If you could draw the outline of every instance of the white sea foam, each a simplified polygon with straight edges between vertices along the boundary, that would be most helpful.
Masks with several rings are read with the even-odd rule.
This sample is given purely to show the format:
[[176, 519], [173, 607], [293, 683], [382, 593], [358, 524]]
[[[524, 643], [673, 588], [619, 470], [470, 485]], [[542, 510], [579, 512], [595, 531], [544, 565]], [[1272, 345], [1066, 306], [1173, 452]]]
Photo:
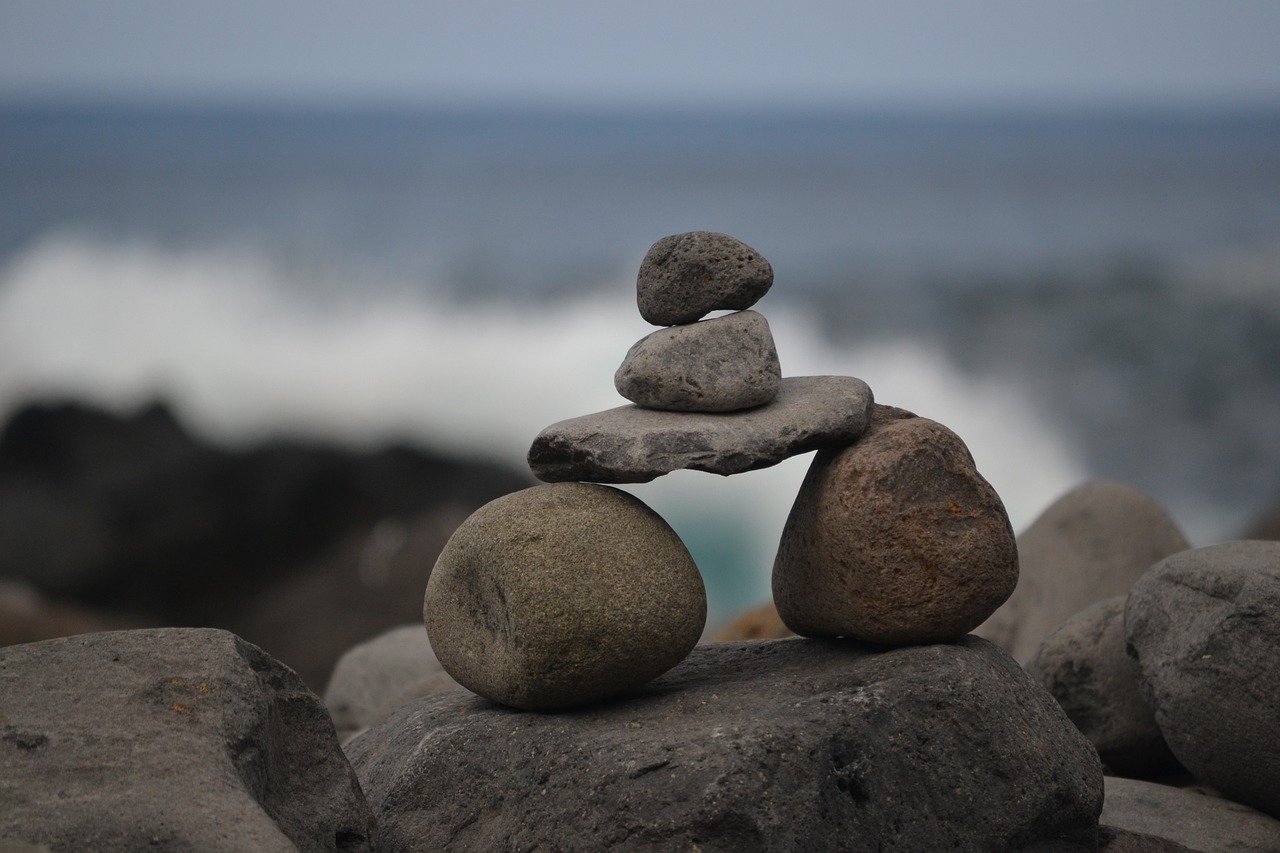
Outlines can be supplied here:
[[[376, 288], [364, 298], [315, 299], [291, 273], [254, 254], [160, 249], [146, 244], [114, 245], [63, 234], [50, 236], [21, 253], [0, 271], [0, 416], [32, 398], [75, 397], [122, 410], [163, 395], [194, 430], [222, 443], [243, 443], [274, 434], [302, 435], [367, 445], [394, 438], [520, 465], [536, 432], [554, 421], [622, 404], [611, 377], [630, 343], [652, 330], [635, 312], [632, 287], [624, 282], [589, 295], [540, 306], [461, 303], [430, 294]], [[848, 348], [831, 346], [807, 318], [765, 303], [758, 307], [770, 319], [785, 375], [848, 374], [866, 379], [880, 399], [947, 424], [966, 440], [981, 470], [1000, 492], [1017, 529], [1086, 474], [1058, 434], [1012, 388], [955, 370], [927, 341], [907, 339]], [[684, 471], [630, 489], [669, 519], [699, 557], [699, 536], [747, 538], [746, 546], [717, 558], [741, 564], [734, 580], [710, 581], [714, 606], [735, 607], [765, 597], [772, 553], [809, 457], [801, 457], [767, 470], [726, 478]]]

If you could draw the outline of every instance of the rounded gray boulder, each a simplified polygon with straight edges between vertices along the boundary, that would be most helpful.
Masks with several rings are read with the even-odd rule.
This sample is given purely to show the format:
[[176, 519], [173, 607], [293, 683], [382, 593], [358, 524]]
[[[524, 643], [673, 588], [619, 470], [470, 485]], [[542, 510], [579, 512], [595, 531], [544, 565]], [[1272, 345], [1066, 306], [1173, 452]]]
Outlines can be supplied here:
[[589, 704], [650, 680], [680, 662], [697, 642], [706, 622], [706, 596], [699, 570], [678, 536], [660, 516], [634, 496], [611, 487], [580, 483], [561, 483], [530, 488], [499, 498], [476, 511], [453, 533], [430, 575], [424, 600], [424, 617], [431, 645], [444, 669], [463, 686], [494, 701], [527, 710], [554, 710]]
[[841, 449], [819, 451], [811, 465], [785, 525], [773, 569], [773, 597], [782, 620], [792, 631], [805, 636], [841, 636], [882, 643], [899, 644], [940, 642], [962, 636], [984, 621], [1009, 595], [1018, 579], [1018, 561], [1013, 532], [999, 495], [978, 472], [962, 440], [942, 424], [888, 407], [878, 406], [870, 428], [855, 444]]
[[1140, 668], [1145, 694], [1168, 744], [1181, 763], [1198, 778], [1234, 800], [1280, 818], [1280, 542], [1239, 541], [1186, 551], [1164, 559], [1141, 577], [1130, 592], [1125, 613], [1126, 641]]
[[637, 278], [637, 304], [642, 318], [655, 325], [668, 326], [695, 322], [714, 310], [738, 310], [750, 308], [769, 290], [773, 282], [773, 270], [768, 261], [751, 247], [728, 235], [716, 232], [698, 231], [667, 236], [655, 242], [642, 261]]

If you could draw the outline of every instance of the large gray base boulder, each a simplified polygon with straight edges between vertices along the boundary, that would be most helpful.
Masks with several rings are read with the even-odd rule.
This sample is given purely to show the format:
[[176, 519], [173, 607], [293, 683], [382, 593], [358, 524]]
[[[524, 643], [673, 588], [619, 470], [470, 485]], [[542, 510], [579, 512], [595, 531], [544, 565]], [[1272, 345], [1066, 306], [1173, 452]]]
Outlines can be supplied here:
[[223, 630], [174, 628], [92, 634], [0, 649], [0, 837], [42, 843], [56, 850], [113, 851], [363, 851], [376, 849], [375, 825], [325, 710], [294, 673], [256, 647]]
[[446, 694], [409, 704], [350, 744], [347, 751], [380, 822], [386, 851], [548, 850], [855, 851], [1094, 849], [1103, 778], [1096, 753], [1052, 699], [1000, 650], [970, 636], [953, 644], [889, 649], [847, 641], [792, 639], [700, 645], [674, 670], [616, 702], [558, 716], [517, 712], [480, 699]]
[[1105, 780], [1105, 801], [1100, 821], [1107, 826], [1166, 839], [1205, 853], [1273, 853], [1280, 850], [1280, 821], [1246, 806], [1194, 790], [1174, 787], [1138, 780], [1108, 776]]

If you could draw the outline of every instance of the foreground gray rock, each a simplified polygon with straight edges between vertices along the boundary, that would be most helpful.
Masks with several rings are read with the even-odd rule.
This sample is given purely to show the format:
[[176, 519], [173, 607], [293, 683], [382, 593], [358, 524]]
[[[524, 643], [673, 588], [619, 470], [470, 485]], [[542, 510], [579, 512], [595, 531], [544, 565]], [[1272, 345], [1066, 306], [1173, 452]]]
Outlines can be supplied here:
[[697, 642], [706, 624], [706, 593], [696, 565], [675, 531], [656, 513], [633, 495], [605, 486], [582, 483], [561, 483], [534, 487], [499, 498], [474, 512], [453, 534], [431, 572], [424, 599], [424, 616], [429, 639], [441, 664], [454, 679], [476, 693], [514, 707], [535, 710], [561, 709], [591, 703], [652, 679], [679, 663]]
[[1125, 613], [1126, 640], [1141, 670], [1145, 696], [1154, 709], [1156, 721], [1175, 755], [1197, 778], [1239, 802], [1280, 818], [1280, 542], [1240, 541], [1182, 552], [1159, 562], [1135, 584], [1129, 595]]
[[386, 851], [561, 850], [835, 851], [840, 850], [1092, 850], [1102, 798], [1101, 769], [1095, 752], [1046, 693], [1003, 652], [972, 636], [953, 644], [887, 650], [848, 641], [783, 640], [699, 645], [682, 665], [621, 701], [563, 715], [521, 714], [481, 700], [452, 695], [417, 700], [351, 743], [347, 751], [381, 823]]
[[637, 303], [640, 314], [648, 322], [662, 327], [695, 322], [715, 310], [737, 310], [750, 308], [769, 290], [773, 282], [773, 271], [768, 261], [751, 247], [725, 233], [699, 231], [672, 235], [656, 241], [643, 259], [637, 277]]
[[1189, 547], [1186, 539], [1162, 507], [1150, 497], [1133, 488], [1116, 483], [1094, 482], [1075, 488], [1046, 509], [1017, 540], [1021, 579], [1008, 601], [974, 632], [1004, 648], [1024, 665], [1034, 657], [1041, 642], [1071, 616], [1094, 602], [1125, 593], [1146, 570], [1165, 557]]
[[535, 439], [528, 453], [529, 466], [538, 479], [548, 482], [583, 481], [602, 483], [644, 483], [676, 470], [687, 469], [729, 475], [772, 466], [792, 456], [833, 445], [849, 444], [862, 434], [869, 423], [874, 400], [871, 390], [861, 379], [844, 376], [784, 377], [775, 400], [767, 405], [745, 411], [726, 413], [692, 413], [659, 411], [629, 405], [559, 422], [544, 429]]
[[339, 746], [326, 710], [294, 673], [256, 647], [222, 630], [174, 628], [90, 634], [0, 649], [0, 836], [45, 844], [56, 850], [129, 851], [141, 849], [223, 851], [363, 851], [377, 849], [373, 818]]
[[344, 743], [357, 733], [379, 722], [402, 705], [414, 699], [461, 688], [439, 663], [430, 645], [424, 625], [421, 621], [392, 629], [353, 647], [338, 660], [324, 694], [324, 704], [328, 708], [340, 741]]
[[1205, 853], [1273, 853], [1280, 850], [1280, 821], [1246, 806], [1190, 789], [1179, 788], [1138, 780], [1107, 776], [1105, 780], [1105, 799], [1100, 821], [1107, 826], [1162, 838]]
[[622, 396], [641, 407], [675, 411], [728, 412], [763, 405], [775, 398], [781, 381], [781, 370], [775, 344], [768, 324], [763, 315], [753, 311], [740, 311], [733, 314], [657, 331], [643, 338], [630, 349], [615, 375], [615, 388]]
[[1142, 694], [1141, 673], [1136, 662], [1126, 651], [1124, 621], [1125, 596], [1116, 596], [1091, 605], [1072, 617], [1046, 639], [1027, 669], [1059, 702], [1068, 716], [1096, 747], [1105, 766], [1118, 774], [1139, 778], [1176, 772], [1180, 768], [1157, 725], [1154, 713]]
[[962, 636], [984, 621], [1010, 594], [1018, 580], [1018, 556], [1013, 532], [999, 495], [977, 471], [965, 444], [945, 426], [901, 410], [877, 405], [871, 428], [850, 447], [820, 451], [814, 458], [785, 525], [772, 572], [773, 597], [782, 620], [790, 630], [805, 636], [845, 637], [890, 644], [938, 642]]

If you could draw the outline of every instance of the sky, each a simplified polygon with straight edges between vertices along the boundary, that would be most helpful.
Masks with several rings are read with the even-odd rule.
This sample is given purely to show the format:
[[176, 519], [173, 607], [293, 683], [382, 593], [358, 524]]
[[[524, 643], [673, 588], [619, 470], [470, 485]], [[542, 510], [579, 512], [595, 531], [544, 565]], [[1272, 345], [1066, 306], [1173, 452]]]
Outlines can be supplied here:
[[446, 105], [487, 103], [580, 106], [943, 106], [1180, 105], [1280, 103], [1280, 3], [1273, 0], [1054, 0], [789, 0], [785, 3], [760, 0], [462, 0], [447, 4], [432, 0], [129, 0], [0, 0], [0, 99], [151, 100]]

